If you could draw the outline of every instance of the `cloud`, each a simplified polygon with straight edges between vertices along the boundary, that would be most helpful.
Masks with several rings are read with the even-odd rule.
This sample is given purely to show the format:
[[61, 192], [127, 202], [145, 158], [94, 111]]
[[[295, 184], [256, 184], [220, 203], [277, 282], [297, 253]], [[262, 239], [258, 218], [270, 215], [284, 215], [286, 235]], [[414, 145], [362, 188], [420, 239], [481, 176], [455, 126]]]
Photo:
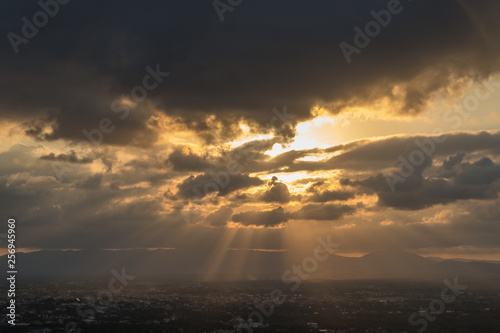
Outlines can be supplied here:
[[473, 163], [462, 163], [458, 172], [449, 178], [439, 178], [437, 175], [433, 177], [424, 177], [423, 172], [430, 167], [430, 163], [424, 164], [417, 168], [410, 176], [395, 184], [395, 191], [391, 191], [386, 176], [380, 174], [358, 181], [344, 180], [344, 183], [354, 186], [366, 187], [373, 190], [377, 195], [379, 199], [378, 204], [381, 206], [413, 210], [419, 210], [439, 204], [446, 204], [460, 200], [478, 199], [483, 200], [493, 199], [497, 198], [499, 190], [494, 186], [493, 182], [500, 178], [500, 166], [495, 164], [488, 158], [483, 158]]
[[307, 192], [314, 193], [308, 199], [309, 201], [318, 202], [322, 203], [332, 201], [343, 201], [351, 199], [355, 197], [355, 193], [350, 191], [342, 190], [321, 190], [321, 188], [325, 186], [325, 181], [321, 180], [312, 184], [307, 188]]
[[489, 157], [484, 157], [479, 160], [473, 163], [463, 163], [461, 166], [461, 171], [454, 178], [454, 183], [461, 185], [488, 185], [500, 178], [500, 165], [496, 165]]
[[281, 182], [279, 182], [277, 177], [273, 176], [271, 181], [268, 184], [268, 190], [263, 194], [261, 198], [264, 202], [268, 202], [287, 203], [290, 201], [291, 196], [287, 185]]
[[190, 176], [177, 185], [178, 190], [177, 195], [183, 198], [202, 198], [211, 193], [216, 192], [221, 196], [227, 195], [227, 194], [237, 190], [261, 185], [264, 183], [260, 178], [241, 174], [231, 175], [225, 171], [216, 173], [204, 174], [196, 176]]
[[206, 217], [205, 222], [213, 226], [218, 226], [216, 227], [224, 226], [226, 225], [228, 221], [230, 221], [233, 211], [230, 207], [226, 206], [222, 206], [217, 210]]
[[[112, 145], [150, 146], [158, 140], [159, 129], [152, 125], [150, 118], [159, 112], [175, 118], [208, 142], [225, 141], [239, 134], [239, 121], [248, 122], [256, 132], [269, 132], [284, 124], [271, 112], [275, 107], [280, 110], [285, 106], [294, 117], [286, 127], [287, 137], [294, 136], [292, 124], [312, 117], [312, 109], [319, 105], [335, 113], [357, 106], [368, 106], [375, 102], [387, 101], [389, 113], [410, 116], [420, 113], [433, 95], [464, 79], [476, 79], [486, 77], [500, 69], [497, 49], [500, 24], [492, 14], [499, 10], [500, 4], [493, 1], [421, 1], [404, 4], [402, 13], [394, 16], [389, 24], [348, 65], [338, 45], [342, 42], [353, 43], [354, 26], [364, 27], [372, 18], [370, 12], [386, 8], [387, 1], [330, 2], [316, 1], [306, 4], [300, 1], [255, 1], [253, 5], [237, 8], [222, 25], [210, 2], [179, 3], [118, 1], [101, 2], [93, 0], [80, 3], [75, 2], [61, 7], [59, 16], [53, 19], [27, 44], [20, 45], [20, 52], [16, 55], [7, 38], [0, 54], [1, 85], [5, 87], [0, 94], [0, 117], [19, 120], [28, 134], [41, 140], [69, 140], [75, 143], [85, 138], [81, 131], [96, 129], [103, 117], [110, 118], [117, 129], [102, 142]], [[120, 95], [131, 95], [131, 90], [142, 83], [146, 67], [156, 65], [172, 74], [122, 120], [109, 108]], [[40, 9], [34, 0], [22, 4], [9, 0], [2, 3], [0, 26], [5, 36], [8, 32], [21, 33], [21, 16], [28, 16]], [[426, 22], [420, 19], [425, 12]], [[479, 20], [483, 28], [476, 26]]]
[[[480, 232], [498, 236], [498, 212], [500, 132], [449, 132], [445, 141], [431, 147], [430, 157], [391, 192], [384, 174], [398, 169], [399, 157], [407, 159], [420, 143], [436, 141], [433, 135], [402, 135], [362, 139], [329, 147], [289, 151], [274, 157], [265, 154], [276, 143], [290, 144], [297, 131], [296, 124], [326, 111], [333, 115], [358, 110], [373, 112], [383, 119], [419, 117], [433, 99], [444, 96], [456, 98], [471, 84], [499, 73], [500, 3], [496, 1], [425, 0], [402, 3], [404, 10], [391, 18], [391, 22], [347, 63], [338, 45], [342, 42], [353, 43], [355, 25], [361, 28], [373, 18], [370, 12], [386, 8], [387, 0], [334, 1], [256, 0], [228, 13], [222, 24], [210, 1], [172, 2], [96, 1], [70, 2], [15, 54], [7, 37], [0, 51], [0, 120], [14, 125], [21, 142], [37, 142], [33, 146], [14, 145], [0, 153], [0, 211], [5, 217], [17, 212], [24, 225], [19, 245], [37, 247], [161, 246], [168, 242], [183, 242], [179, 229], [203, 230], [205, 246], [227, 230], [213, 226], [225, 226], [230, 220], [246, 226], [279, 226], [292, 220], [294, 224], [324, 221], [325, 230], [340, 222], [356, 226], [356, 232], [342, 231], [354, 248], [363, 249], [365, 242], [388, 242], [395, 234], [415, 247], [436, 246], [481, 245]], [[0, 3], [0, 30], [21, 34], [22, 20], [40, 9], [36, 0], [24, 1], [5, 0]], [[142, 101], [134, 101], [133, 91], [148, 74], [147, 65], [171, 73]], [[55, 176], [52, 162], [66, 163], [72, 168], [61, 183]], [[75, 147], [83, 140], [98, 141], [98, 148], [88, 154]], [[196, 207], [195, 224], [186, 227], [183, 206]], [[115, 128], [110, 134], [101, 132], [100, 123], [107, 117]], [[5, 128], [2, 148], [17, 139]], [[350, 202], [359, 195], [369, 214]], [[227, 173], [230, 161], [237, 165], [239, 173]], [[452, 215], [439, 216], [440, 205], [445, 205]], [[206, 205], [194, 199], [211, 195], [212, 201]], [[262, 249], [274, 242], [258, 236]], [[287, 172], [306, 178], [289, 182]], [[483, 236], [491, 247], [498, 238]], [[273, 227], [273, 241], [282, 238]], [[254, 136], [260, 139], [233, 146]], [[457, 237], [446, 239], [437, 231]], [[140, 237], [146, 229], [151, 237]]]
[[404, 192], [400, 191], [393, 192], [379, 192], [379, 205], [394, 208], [416, 210], [439, 204], [447, 204], [458, 200], [479, 199], [495, 199], [498, 195], [497, 191], [487, 186], [465, 186], [452, 184], [441, 179], [435, 180], [424, 180], [418, 189]]
[[298, 210], [289, 214], [290, 218], [294, 219], [317, 220], [336, 220], [340, 218], [346, 214], [351, 214], [355, 212], [356, 208], [352, 206], [347, 205], [325, 204], [309, 204], [304, 206]]
[[[427, 167], [415, 179], [415, 184], [393, 194], [381, 186], [387, 182], [382, 175], [373, 178], [381, 181], [380, 185], [361, 185], [366, 175], [342, 171], [352, 178], [341, 191], [350, 191], [352, 186], [360, 194], [370, 191], [376, 195], [382, 194], [378, 207], [367, 204], [368, 216], [355, 205], [324, 204], [286, 205], [280, 208], [259, 210], [255, 208], [239, 207], [239, 213], [234, 214], [234, 204], [240, 203], [232, 196], [219, 196], [217, 206], [198, 205], [199, 215], [191, 215], [193, 224], [186, 227], [185, 213], [190, 212], [181, 206], [182, 197], [177, 200], [167, 199], [156, 193], [163, 191], [163, 183], [153, 183], [147, 187], [141, 184], [164, 168], [164, 157], [156, 155], [151, 159], [137, 157], [145, 163], [141, 169], [118, 163], [112, 172], [99, 174], [83, 163], [66, 182], [58, 182], [52, 174], [51, 161], [40, 160], [39, 156], [47, 153], [45, 147], [17, 145], [0, 154], [0, 193], [1, 201], [0, 210], [6, 217], [17, 211], [17, 218], [24, 223], [20, 230], [24, 236], [18, 245], [43, 248], [98, 248], [145, 246], [170, 246], [175, 247], [192, 246], [181, 237], [183, 230], [191, 230], [194, 234], [202, 233], [208, 238], [197, 243], [198, 247], [208, 249], [219, 240], [229, 220], [245, 226], [261, 226], [271, 233], [281, 229], [272, 227], [289, 223], [298, 224], [319, 221], [312, 230], [319, 233], [324, 232], [336, 224], [353, 225], [352, 229], [336, 229], [338, 236], [345, 244], [346, 249], [357, 251], [370, 251], [382, 245], [395, 243], [413, 249], [423, 249], [438, 251], [460, 251], [459, 246], [467, 246], [486, 253], [488, 248], [497, 247], [499, 231], [498, 220], [498, 200], [494, 196], [500, 189], [497, 176], [498, 163], [490, 149], [477, 149], [493, 157], [483, 158], [474, 153], [464, 156], [463, 161], [453, 167], [457, 174], [442, 180], [438, 172], [443, 169], [440, 163]], [[306, 191], [303, 198], [330, 191], [330, 185], [338, 179], [334, 176], [317, 181], [309, 180], [311, 192]], [[259, 239], [252, 242], [252, 247], [272, 248], [280, 237], [275, 234], [270, 238], [261, 233]], [[167, 182], [173, 188], [184, 180], [177, 174]], [[150, 237], [139, 238], [146, 228]], [[243, 188], [237, 193], [253, 196]], [[452, 212], [448, 215], [438, 215], [445, 209]], [[438, 159], [443, 162], [455, 153]], [[114, 182], [121, 185], [117, 188], [109, 187]], [[317, 225], [324, 225], [325, 230], [316, 229]], [[467, 200], [471, 196], [484, 200]], [[389, 219], [392, 223], [379, 224]], [[467, 151], [474, 151], [474, 145]], [[439, 202], [447, 207], [437, 206]], [[259, 186], [266, 184], [261, 180]]]
[[446, 170], [451, 170], [455, 165], [460, 164], [465, 156], [465, 152], [461, 151], [462, 152], [457, 152], [456, 155], [450, 157], [444, 161], [443, 162], [443, 168]]
[[101, 185], [103, 176], [104, 175], [99, 173], [92, 176], [91, 176], [83, 182], [79, 184], [78, 185], [79, 188], [86, 189], [90, 189], [94, 190], [98, 189]]
[[169, 155], [169, 157], [164, 161], [171, 166], [173, 170], [180, 171], [201, 171], [209, 169], [211, 165], [207, 160], [206, 157], [199, 156], [189, 151], [186, 152], [181, 149], [177, 149]]
[[[58, 215], [58, 210], [54, 206], [54, 202], [57, 197], [57, 193], [60, 188], [59, 184], [53, 177], [41, 176], [37, 176], [27, 173], [21, 173], [0, 177], [0, 211], [4, 216], [21, 215], [18, 217], [25, 216], [36, 216], [39, 220], [31, 221], [38, 225], [44, 225], [48, 222], [47, 217], [53, 217]], [[54, 217], [53, 221], [58, 219]]]
[[312, 195], [309, 200], [315, 202], [320, 202], [339, 201], [343, 201], [351, 199], [355, 197], [355, 193], [347, 191], [339, 190], [328, 190]]
[[[278, 170], [285, 172], [332, 170], [344, 170], [363, 171], [380, 170], [394, 168], [398, 165], [400, 156], [408, 160], [411, 153], [415, 151], [422, 151], [426, 157], [429, 153], [433, 158], [449, 156], [458, 152], [473, 153], [483, 152], [495, 155], [500, 155], [500, 132], [492, 132], [480, 131], [478, 132], [453, 132], [446, 134], [445, 139], [435, 135], [398, 135], [373, 139], [364, 139], [330, 147], [325, 149], [316, 149], [287, 152], [260, 163], [258, 167], [249, 172], [254, 172], [264, 170]], [[327, 154], [337, 151], [336, 155], [324, 161], [303, 161], [297, 160], [303, 157], [318, 154]], [[421, 150], [425, 147], [426, 151]]]
[[240, 223], [246, 226], [261, 226], [270, 227], [277, 226], [288, 221], [287, 214], [281, 206], [269, 211], [249, 211], [236, 214], [232, 216], [232, 221]]
[[83, 157], [79, 158], [75, 152], [75, 151], [71, 150], [70, 153], [66, 154], [60, 154], [56, 155], [53, 153], [43, 155], [39, 159], [53, 161], [58, 161], [70, 163], [92, 163], [93, 159], [89, 157]]

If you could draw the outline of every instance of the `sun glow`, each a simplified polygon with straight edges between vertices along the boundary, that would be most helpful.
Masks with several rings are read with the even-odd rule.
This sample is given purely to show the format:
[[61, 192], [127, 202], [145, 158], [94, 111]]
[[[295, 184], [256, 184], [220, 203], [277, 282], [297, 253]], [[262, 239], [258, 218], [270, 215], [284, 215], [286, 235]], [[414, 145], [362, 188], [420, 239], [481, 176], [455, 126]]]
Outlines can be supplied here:
[[271, 150], [265, 152], [265, 154], [270, 155], [268, 156], [274, 157], [278, 155], [279, 155], [284, 152], [284, 149], [282, 145], [278, 143], [275, 143], [272, 148]]
[[329, 115], [321, 115], [311, 120], [304, 122], [298, 124], [296, 128], [297, 134], [293, 143], [289, 146], [287, 150], [298, 150], [318, 148], [326, 148], [338, 143], [332, 133], [332, 129], [335, 124], [335, 120], [333, 116]]

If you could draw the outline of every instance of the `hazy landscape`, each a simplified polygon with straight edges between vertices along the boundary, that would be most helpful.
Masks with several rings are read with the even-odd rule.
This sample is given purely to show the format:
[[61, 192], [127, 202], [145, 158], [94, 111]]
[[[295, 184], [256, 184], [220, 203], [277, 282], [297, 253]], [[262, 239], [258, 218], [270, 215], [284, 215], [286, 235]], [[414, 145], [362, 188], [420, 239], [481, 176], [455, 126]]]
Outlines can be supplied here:
[[0, 5], [0, 260], [0, 332], [45, 333], [125, 332], [176, 333], [500, 333], [500, 41], [499, 0], [145, 0], [1, 0]]
[[[184, 260], [182, 255], [173, 250], [125, 250], [119, 251], [89, 250], [87, 251], [44, 251], [19, 254], [18, 258], [23, 264], [23, 277], [32, 279], [41, 278], [101, 278], [109, 275], [110, 267], [118, 269], [124, 267], [129, 274], [143, 278], [155, 277], [169, 279], [187, 278], [192, 281], [221, 280], [244, 280], [249, 279], [280, 280], [284, 272], [296, 263], [286, 258], [286, 253], [280, 252], [273, 253], [257, 251], [230, 251], [218, 268], [211, 276], [206, 276], [207, 267], [203, 264], [210, 261], [206, 253], [200, 253], [190, 261]], [[402, 250], [387, 250], [370, 253], [361, 257], [346, 257], [338, 255], [332, 255], [313, 272], [308, 273], [308, 280], [379, 279], [409, 279], [417, 281], [439, 281], [447, 277], [452, 278], [456, 276], [466, 280], [471, 279], [498, 281], [500, 277], [500, 264], [479, 261], [463, 260], [449, 260], [437, 258], [428, 259]]]

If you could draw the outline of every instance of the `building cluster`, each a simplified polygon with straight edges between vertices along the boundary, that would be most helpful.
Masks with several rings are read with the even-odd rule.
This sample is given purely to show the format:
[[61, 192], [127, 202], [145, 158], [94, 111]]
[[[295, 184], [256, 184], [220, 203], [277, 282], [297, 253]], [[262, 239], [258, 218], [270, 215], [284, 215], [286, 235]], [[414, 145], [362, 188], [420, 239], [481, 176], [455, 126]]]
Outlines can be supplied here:
[[[154, 285], [139, 282], [114, 297], [112, 301], [103, 302], [98, 283], [76, 282], [68, 283], [30, 284], [19, 287], [17, 324], [15, 328], [9, 326], [5, 318], [0, 318], [0, 332], [28, 332], [32, 333], [69, 332], [67, 323], [72, 323], [74, 331], [91, 332], [196, 332], [216, 333], [245, 332], [245, 327], [251, 326], [254, 333], [269, 332], [379, 333], [412, 330], [409, 320], [410, 315], [437, 297], [441, 291], [438, 284], [354, 281], [348, 282], [330, 282], [305, 284], [295, 292], [286, 294], [286, 300], [280, 305], [274, 304], [272, 310], [262, 301], [268, 298], [271, 291], [281, 286], [279, 281], [248, 281], [244, 282], [204, 283], [171, 282]], [[454, 303], [447, 305], [445, 312], [429, 324], [428, 332], [439, 331], [439, 327], [464, 328], [476, 326], [474, 332], [488, 332], [487, 327], [500, 327], [500, 295], [497, 290], [471, 290], [458, 297]], [[249, 321], [259, 304], [264, 307], [264, 319], [261, 323]]]

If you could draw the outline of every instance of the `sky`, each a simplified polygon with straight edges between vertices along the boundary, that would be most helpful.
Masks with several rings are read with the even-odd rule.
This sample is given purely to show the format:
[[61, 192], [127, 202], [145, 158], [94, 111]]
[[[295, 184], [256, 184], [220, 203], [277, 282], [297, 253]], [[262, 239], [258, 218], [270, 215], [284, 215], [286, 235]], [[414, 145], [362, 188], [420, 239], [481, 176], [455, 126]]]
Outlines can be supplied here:
[[352, 256], [387, 248], [398, 248], [428, 256], [500, 259], [500, 76], [498, 0], [388, 1], [263, 0], [245, 1], [47, 1], [46, 15], [38, 2], [6, 0], [0, 3], [0, 27], [5, 37], [0, 52], [0, 210], [3, 220], [14, 216], [18, 222], [17, 246], [23, 251], [81, 249], [114, 249], [159, 248], [182, 250], [187, 259], [201, 250], [223, 259], [227, 251], [285, 251], [292, 256], [313, 251], [316, 237], [329, 235], [341, 245], [337, 252]]

